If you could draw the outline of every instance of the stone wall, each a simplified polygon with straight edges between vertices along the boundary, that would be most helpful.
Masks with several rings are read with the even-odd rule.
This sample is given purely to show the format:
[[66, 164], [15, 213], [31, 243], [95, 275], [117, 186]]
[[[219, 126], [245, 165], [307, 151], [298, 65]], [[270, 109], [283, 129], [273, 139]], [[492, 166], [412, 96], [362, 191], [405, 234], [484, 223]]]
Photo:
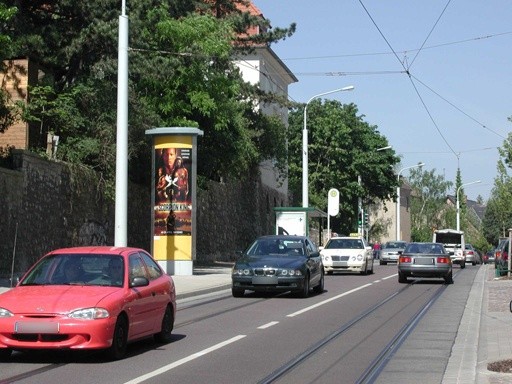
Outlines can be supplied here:
[[[23, 150], [13, 150], [13, 169], [0, 168], [0, 275], [10, 275], [12, 267], [16, 273], [24, 271], [41, 256], [52, 249], [70, 246], [114, 243], [115, 204], [100, 193], [99, 178], [91, 169], [65, 163], [50, 161]], [[253, 179], [227, 184], [209, 182], [203, 190], [198, 191], [196, 258], [197, 262], [223, 261], [232, 260], [235, 251], [244, 249], [253, 238], [262, 234], [273, 233], [275, 218], [272, 208], [276, 206], [286, 206], [287, 197]], [[151, 187], [130, 184], [128, 199], [128, 245], [149, 250], [151, 242]]]

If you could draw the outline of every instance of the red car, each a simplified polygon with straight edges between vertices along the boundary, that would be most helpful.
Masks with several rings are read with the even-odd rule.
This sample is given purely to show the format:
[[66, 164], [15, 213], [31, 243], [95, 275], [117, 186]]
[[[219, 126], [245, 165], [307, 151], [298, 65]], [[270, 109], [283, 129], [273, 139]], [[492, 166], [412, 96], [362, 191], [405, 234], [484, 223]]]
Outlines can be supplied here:
[[170, 342], [176, 311], [176, 293], [172, 278], [166, 274], [148, 253], [140, 248], [97, 246], [60, 249], [51, 252], [43, 257], [25, 274], [16, 287], [0, 295], [0, 360], [9, 358], [13, 350], [67, 349], [71, 350], [104, 349], [110, 359], [121, 359], [124, 355], [129, 342], [153, 336], [160, 342]]

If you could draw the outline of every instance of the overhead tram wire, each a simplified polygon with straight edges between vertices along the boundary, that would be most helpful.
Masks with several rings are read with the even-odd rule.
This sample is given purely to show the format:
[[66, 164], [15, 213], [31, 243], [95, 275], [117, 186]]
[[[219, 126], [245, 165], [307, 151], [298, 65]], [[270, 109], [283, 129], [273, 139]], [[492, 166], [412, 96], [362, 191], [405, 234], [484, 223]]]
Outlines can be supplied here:
[[[479, 36], [471, 38], [444, 43], [438, 44], [400, 51], [396, 52], [399, 54], [405, 54], [409, 52], [416, 52], [420, 50], [424, 50], [423, 51], [436, 48], [467, 43], [476, 41], [481, 40], [512, 34], [512, 31], [507, 31], [483, 36]], [[390, 55], [394, 52], [370, 52], [368, 53], [359, 53], [336, 55], [317, 56], [297, 57], [282, 58], [283, 61], [314, 60], [330, 60], [338, 58], [354, 57], [369, 56], [377, 56]]]
[[448, 1], [443, 10], [434, 24], [424, 41], [421, 46], [416, 53], [416, 54], [411, 62], [408, 67], [409, 70], [425, 45], [430, 36], [436, 27], [441, 18], [452, 0], [448, 0]]
[[413, 75], [411, 75], [413, 78], [437, 96], [457, 110], [470, 119], [479, 125], [483, 128], [496, 135], [503, 139], [506, 139], [506, 137], [488, 127], [484, 124], [479, 121], [475, 118], [471, 116], [463, 110], [445, 98], [437, 92], [423, 82]]
[[[439, 127], [436, 122], [418, 90], [408, 69], [405, 65], [403, 61], [399, 58], [394, 49], [386, 38], [366, 7], [361, 0], [359, 2], [378, 31], [388, 46], [392, 51], [394, 55], [406, 72], [411, 83], [420, 101], [439, 134], [445, 143], [455, 156], [457, 157], [457, 153], [452, 147], [441, 131]], [[449, 2], [452, 0], [448, 0]]]

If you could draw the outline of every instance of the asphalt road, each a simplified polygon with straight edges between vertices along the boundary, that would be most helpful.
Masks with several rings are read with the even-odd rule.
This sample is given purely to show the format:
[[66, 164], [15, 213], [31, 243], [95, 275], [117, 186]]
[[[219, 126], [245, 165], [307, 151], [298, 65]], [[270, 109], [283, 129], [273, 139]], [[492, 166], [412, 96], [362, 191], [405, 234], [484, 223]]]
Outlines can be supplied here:
[[[375, 382], [388, 383], [413, 382], [440, 383], [447, 363], [473, 279], [476, 273], [476, 266], [456, 271], [454, 284], [446, 287], [441, 280], [429, 280], [407, 285], [397, 283], [396, 265], [376, 266], [374, 275], [341, 275], [326, 276], [325, 293], [304, 299], [287, 294], [277, 296], [249, 294], [242, 298], [235, 299], [227, 292], [213, 295], [192, 305], [180, 303], [172, 342], [165, 345], [158, 345], [149, 340], [130, 345], [128, 357], [118, 362], [104, 362], [101, 354], [47, 353], [27, 354], [15, 353], [10, 362], [0, 364], [0, 384], [11, 382], [24, 383], [66, 382], [81, 383], [196, 383], [200, 382], [217, 383], [356, 383], [383, 351], [389, 350], [395, 335], [403, 331], [418, 313], [422, 313], [408, 336], [380, 368]], [[439, 297], [432, 303], [438, 292]]]

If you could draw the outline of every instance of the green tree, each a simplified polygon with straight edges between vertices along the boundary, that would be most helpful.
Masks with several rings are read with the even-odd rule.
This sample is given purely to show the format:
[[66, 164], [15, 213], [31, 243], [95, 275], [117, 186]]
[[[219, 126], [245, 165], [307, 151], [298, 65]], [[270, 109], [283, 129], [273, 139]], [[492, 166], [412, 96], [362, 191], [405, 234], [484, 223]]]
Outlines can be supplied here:
[[454, 184], [445, 180], [443, 175], [435, 175], [435, 168], [428, 172], [420, 167], [411, 169], [408, 181], [412, 189], [411, 196], [411, 236], [413, 241], [431, 241], [433, 228], [448, 228], [454, 226], [455, 210], [446, 206], [446, 199], [448, 190]]
[[[244, 37], [238, 33], [257, 23], [264, 26], [268, 21], [255, 18], [229, 5], [227, 1], [176, 1], [134, 0], [129, 2], [127, 9], [130, 24], [129, 81], [129, 169], [132, 180], [146, 181], [150, 158], [149, 141], [145, 135], [145, 129], [161, 126], [196, 126], [204, 131], [199, 148], [198, 172], [205, 177], [215, 179], [243, 177], [262, 160], [273, 159], [280, 170], [285, 170], [286, 151], [283, 124], [276, 119], [262, 115], [255, 106], [277, 99], [244, 82], [232, 61], [234, 55], [251, 51], [251, 40], [266, 44], [292, 35], [294, 24], [288, 29], [277, 29], [252, 37]], [[28, 57], [41, 65], [46, 75], [43, 84], [31, 90], [31, 103], [24, 111], [25, 120], [45, 127], [41, 139], [46, 139], [46, 131], [60, 135], [58, 158], [91, 166], [103, 173], [107, 185], [113, 186], [116, 127], [117, 37], [119, 2], [111, 0], [103, 1], [77, 2], [70, 0], [9, 0], [5, 3], [19, 4], [21, 11], [9, 24], [15, 32], [13, 39], [14, 55]]]
[[[12, 46], [11, 31], [7, 26], [10, 20], [14, 17], [17, 12], [17, 8], [13, 6], [10, 7], [3, 3], [0, 3], [0, 70], [3, 71], [5, 70], [4, 60], [12, 57]], [[12, 103], [10, 96], [6, 90], [0, 87], [0, 133], [3, 133], [7, 128], [13, 124], [17, 117], [18, 110]]]
[[497, 175], [494, 181], [494, 186], [491, 192], [491, 196], [488, 202], [483, 223], [483, 232], [487, 241], [492, 244], [497, 244], [499, 237], [503, 237], [508, 235], [508, 229], [512, 227], [512, 179], [508, 172], [508, 168], [512, 167], [512, 134], [509, 133], [508, 137], [504, 141], [503, 146], [498, 149], [500, 156], [497, 165]]
[[[340, 213], [333, 221], [332, 227], [336, 232], [345, 233], [353, 232], [357, 228], [358, 198], [362, 199], [364, 206], [370, 205], [379, 200], [387, 200], [393, 198], [396, 185], [396, 177], [393, 171], [394, 166], [400, 160], [392, 149], [376, 151], [388, 145], [387, 139], [373, 126], [364, 121], [354, 104], [343, 105], [339, 101], [314, 99], [307, 107], [307, 127], [309, 134], [308, 144], [309, 198], [309, 205], [325, 211], [327, 207], [327, 191], [334, 187], [340, 191]], [[302, 180], [302, 137], [304, 105], [297, 105], [290, 111], [288, 136], [289, 150], [289, 188], [293, 195], [293, 204], [300, 207]], [[359, 176], [362, 181], [358, 183]]]

